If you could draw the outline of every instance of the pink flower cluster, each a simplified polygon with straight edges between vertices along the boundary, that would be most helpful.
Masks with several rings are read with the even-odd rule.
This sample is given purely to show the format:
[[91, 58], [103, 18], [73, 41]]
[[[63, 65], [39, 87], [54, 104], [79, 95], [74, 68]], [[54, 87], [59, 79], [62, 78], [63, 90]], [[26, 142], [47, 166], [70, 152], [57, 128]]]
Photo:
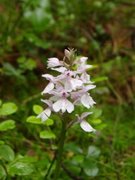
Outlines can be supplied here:
[[[48, 96], [47, 100], [42, 100], [47, 106], [47, 107], [42, 113], [38, 115], [38, 118], [41, 118], [43, 122], [44, 121], [48, 119], [49, 116], [50, 118], [51, 112], [59, 112], [64, 113], [66, 112], [71, 113], [73, 112], [76, 105], [82, 105], [88, 109], [93, 106], [95, 102], [90, 95], [89, 91], [94, 88], [95, 88], [95, 86], [90, 80], [90, 76], [91, 75], [87, 74], [87, 69], [91, 68], [92, 66], [91, 65], [87, 65], [87, 57], [73, 58], [74, 53], [73, 50], [69, 50], [65, 49], [65, 55], [63, 61], [61, 61], [57, 58], [53, 57], [48, 59], [48, 68], [57, 72], [58, 74], [57, 76], [49, 75], [51, 74], [46, 74], [42, 75], [45, 79], [49, 81], [49, 82], [43, 91], [42, 94], [47, 94]], [[90, 132], [95, 131], [85, 120], [84, 118], [85, 118], [91, 113], [87, 112], [83, 113], [80, 117], [78, 116], [77, 122], [79, 122], [82, 129], [86, 131], [86, 132]]]

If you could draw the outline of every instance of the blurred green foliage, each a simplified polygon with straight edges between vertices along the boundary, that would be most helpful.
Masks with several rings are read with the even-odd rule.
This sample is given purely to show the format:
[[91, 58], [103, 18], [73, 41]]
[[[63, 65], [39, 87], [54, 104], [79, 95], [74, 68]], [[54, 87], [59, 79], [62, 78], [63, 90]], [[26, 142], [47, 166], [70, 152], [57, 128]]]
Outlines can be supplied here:
[[[72, 47], [78, 50], [77, 53], [89, 57], [89, 64], [94, 64], [94, 69], [90, 71], [91, 76], [97, 87], [93, 93], [94, 98], [97, 103], [96, 108], [92, 109], [93, 113], [88, 120], [97, 130], [97, 135], [89, 134], [82, 132], [78, 125], [72, 127], [69, 131], [64, 150], [64, 157], [60, 177], [65, 180], [72, 179], [106, 179], [113, 180], [117, 179], [128, 180], [133, 180], [135, 176], [135, 146], [134, 144], [135, 134], [134, 130], [135, 122], [134, 108], [135, 104], [135, 35], [135, 2], [123, 0], [41, 0], [0, 0], [0, 7], [0, 76], [0, 132], [1, 136], [0, 143], [0, 179], [35, 180], [40, 180], [44, 179], [45, 175], [54, 156], [54, 152], [57, 148], [58, 137], [60, 126], [60, 118], [54, 114], [45, 124], [35, 117], [42, 109], [40, 101], [41, 96], [40, 93], [44, 87], [46, 82], [41, 79], [41, 74], [49, 72], [46, 68], [46, 58], [56, 56], [60, 58], [63, 56], [63, 50], [68, 47]], [[77, 109], [80, 112], [84, 110]], [[53, 179], [53, 177], [48, 178]]]

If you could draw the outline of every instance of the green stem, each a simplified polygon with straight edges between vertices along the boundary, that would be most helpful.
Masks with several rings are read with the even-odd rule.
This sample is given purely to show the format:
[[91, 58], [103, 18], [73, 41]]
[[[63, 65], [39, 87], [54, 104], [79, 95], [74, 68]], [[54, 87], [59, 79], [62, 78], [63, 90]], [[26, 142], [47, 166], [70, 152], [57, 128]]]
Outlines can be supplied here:
[[52, 168], [54, 163], [56, 159], [56, 156], [53, 157], [55, 158], [53, 158], [51, 163], [49, 167], [45, 176], [45, 180], [47, 180], [48, 177]]
[[54, 180], [57, 180], [59, 176], [61, 165], [63, 152], [65, 139], [66, 137], [66, 124], [63, 118], [62, 125], [60, 135], [60, 139], [57, 151], [56, 158], [56, 167], [54, 173]]

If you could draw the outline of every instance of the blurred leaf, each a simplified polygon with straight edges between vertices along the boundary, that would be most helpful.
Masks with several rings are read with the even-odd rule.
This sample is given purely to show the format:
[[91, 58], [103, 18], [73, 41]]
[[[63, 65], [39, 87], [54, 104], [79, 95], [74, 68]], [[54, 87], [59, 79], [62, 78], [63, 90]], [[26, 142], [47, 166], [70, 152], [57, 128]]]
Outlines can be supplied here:
[[0, 109], [0, 114], [1, 116], [5, 116], [10, 115], [16, 112], [18, 108], [17, 108], [16, 104], [9, 102], [8, 103], [4, 103]]
[[54, 124], [54, 123], [53, 119], [48, 118], [44, 123], [45, 125], [50, 126]]
[[25, 64], [25, 66], [26, 66], [28, 70], [34, 70], [32, 69], [36, 68], [36, 61], [32, 59], [29, 58]]
[[100, 153], [100, 151], [97, 147], [93, 146], [89, 146], [88, 149], [87, 157], [98, 157]]
[[108, 124], [102, 123], [97, 125], [96, 124], [96, 129], [99, 130], [100, 130], [104, 129], [107, 125]]
[[36, 162], [36, 160], [37, 160], [35, 156], [34, 157], [30, 156], [23, 156], [19, 154], [14, 161], [14, 163], [17, 162], [30, 163]]
[[5, 121], [0, 123], [0, 131], [4, 131], [15, 128], [15, 121], [13, 120], [5, 120]]
[[82, 165], [84, 171], [87, 176], [89, 176], [93, 177], [97, 175], [99, 170], [96, 164], [93, 159], [92, 159], [88, 158], [90, 159], [85, 159]]
[[97, 108], [93, 108], [93, 112], [91, 116], [94, 120], [95, 119], [99, 118], [102, 114], [102, 110]]
[[71, 142], [72, 143], [65, 144], [65, 146], [64, 146], [67, 151], [71, 151], [75, 153], [83, 153], [82, 149], [77, 145], [76, 144]]
[[76, 174], [80, 174], [81, 168], [78, 166], [73, 165], [75, 164], [72, 165], [71, 163], [67, 165], [67, 169], [71, 170], [70, 171], [75, 173]]
[[30, 116], [26, 119], [26, 123], [27, 122], [35, 124], [41, 124], [44, 123], [40, 120], [42, 119], [40, 119], [35, 116]]
[[36, 61], [34, 59], [23, 57], [19, 57], [17, 60], [19, 64], [19, 67], [24, 70], [34, 70], [32, 69], [36, 68]]
[[44, 49], [46, 49], [50, 47], [51, 45], [52, 44], [46, 41], [43, 41], [42, 38], [40, 38], [34, 34], [28, 33], [30, 34], [25, 34], [25, 36], [28, 40], [29, 42], [34, 44], [38, 47], [40, 47]]
[[74, 156], [73, 157], [71, 161], [72, 163], [73, 164], [77, 165], [83, 163], [84, 157], [83, 155], [76, 155]]
[[92, 119], [91, 122], [95, 125], [101, 124], [102, 122], [102, 120], [100, 119]]
[[[29, 116], [26, 120], [26, 122], [34, 124], [43, 124], [47, 126], [50, 126], [54, 124], [54, 123], [53, 119], [48, 118], [46, 121], [42, 121], [40, 118], [36, 118], [38, 117], [31, 115], [33, 116]], [[38, 110], [39, 110], [39, 109], [38, 108]]]
[[108, 77], [104, 76], [100, 76], [100, 77], [93, 78], [93, 82], [100, 82], [108, 80]]
[[23, 162], [14, 162], [16, 163], [12, 163], [8, 165], [8, 173], [12, 176], [17, 175], [22, 176], [31, 174], [34, 170], [34, 168], [32, 164]]
[[5, 74], [9, 76], [13, 76], [21, 79], [23, 78], [21, 74], [21, 71], [15, 68], [13, 68], [15, 67], [8, 63], [3, 63], [3, 70], [4, 74]]
[[5, 142], [0, 140], [0, 145], [6, 144], [5, 143]]
[[34, 113], [38, 115], [39, 114], [42, 112], [43, 112], [43, 108], [39, 105], [34, 105], [33, 108]]
[[94, 166], [96, 167], [91, 168], [93, 167], [89, 168], [85, 168], [84, 171], [87, 176], [89, 176], [93, 177], [97, 176], [99, 170], [98, 167]]
[[10, 146], [6, 145], [0, 145], [0, 159], [4, 159], [6, 161], [13, 161], [15, 157], [15, 156], [14, 152]]
[[40, 138], [45, 139], [55, 139], [56, 137], [56, 136], [52, 131], [46, 130], [45, 131], [41, 131], [40, 134]]
[[0, 167], [0, 179], [3, 179], [6, 175], [6, 174], [5, 170], [1, 164]]

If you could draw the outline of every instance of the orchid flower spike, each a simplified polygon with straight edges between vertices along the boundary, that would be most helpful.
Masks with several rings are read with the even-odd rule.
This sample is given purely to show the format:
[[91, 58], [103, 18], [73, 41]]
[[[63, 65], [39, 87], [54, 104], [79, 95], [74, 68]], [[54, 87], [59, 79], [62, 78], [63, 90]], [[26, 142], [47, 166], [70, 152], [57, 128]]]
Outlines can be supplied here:
[[[90, 79], [90, 75], [87, 73], [87, 69], [91, 68], [92, 66], [87, 64], [88, 57], [81, 57], [79, 58], [75, 56], [75, 51], [72, 49], [65, 49], [64, 54], [65, 55], [63, 59], [64, 60], [59, 60], [59, 59], [55, 57], [51, 58], [48, 59], [47, 66], [49, 69], [54, 70], [56, 75], [54, 76], [51, 74], [46, 74], [42, 75], [48, 82], [47, 86], [46, 86], [42, 92], [42, 96], [43, 95], [48, 98], [44, 100], [41, 100], [46, 104], [46, 108], [45, 109], [42, 113], [38, 115], [38, 118], [41, 118], [43, 122], [44, 121], [48, 119], [51, 115], [52, 113], [56, 113], [61, 112], [62, 114], [65, 113], [71, 113], [75, 110], [76, 106], [83, 106], [88, 109], [89, 109], [96, 103], [90, 95], [90, 91], [96, 87], [91, 81]], [[85, 119], [90, 113], [86, 112], [79, 116], [77, 122], [79, 122], [82, 129], [87, 132], [93, 132], [94, 130]]]

